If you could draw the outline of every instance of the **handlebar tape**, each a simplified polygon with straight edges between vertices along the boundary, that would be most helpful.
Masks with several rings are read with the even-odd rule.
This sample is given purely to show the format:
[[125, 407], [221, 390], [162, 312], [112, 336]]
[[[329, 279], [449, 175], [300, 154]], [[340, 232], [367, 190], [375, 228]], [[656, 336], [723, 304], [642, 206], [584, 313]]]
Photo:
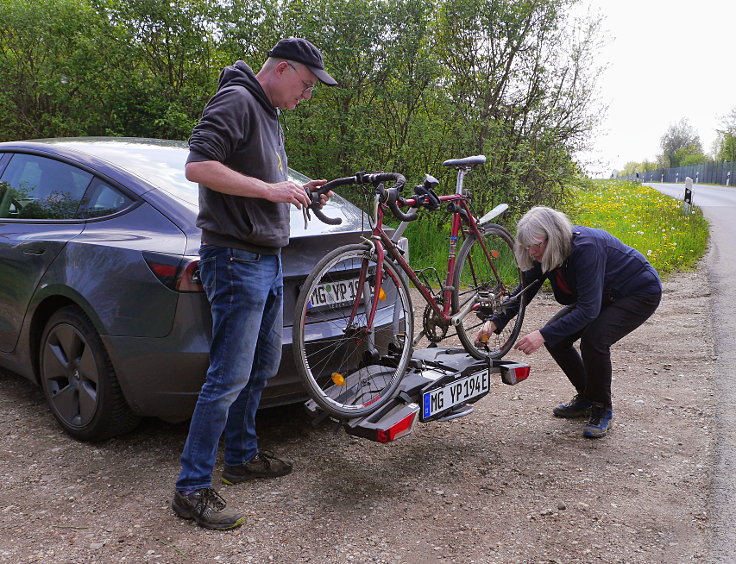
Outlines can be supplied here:
[[[332, 225], [338, 225], [342, 223], [342, 218], [331, 218], [324, 215], [320, 208], [320, 196], [339, 186], [358, 184], [373, 184], [376, 188], [382, 202], [386, 202], [389, 208], [397, 219], [404, 221], [410, 221], [416, 218], [416, 210], [412, 210], [409, 214], [405, 214], [398, 208], [397, 201], [398, 196], [406, 181], [403, 175], [396, 173], [369, 173], [360, 172], [353, 176], [334, 179], [309, 194], [312, 202], [310, 206], [316, 217], [325, 223]], [[395, 184], [387, 191], [382, 184], [392, 180]]]

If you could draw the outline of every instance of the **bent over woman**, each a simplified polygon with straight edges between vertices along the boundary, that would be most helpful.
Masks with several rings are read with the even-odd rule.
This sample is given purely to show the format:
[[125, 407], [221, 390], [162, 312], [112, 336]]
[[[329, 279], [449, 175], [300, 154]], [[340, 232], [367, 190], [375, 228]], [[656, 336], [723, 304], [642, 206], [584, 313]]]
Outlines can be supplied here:
[[[523, 336], [514, 347], [526, 354], [534, 353], [543, 343], [575, 388], [577, 394], [569, 401], [553, 408], [554, 416], [568, 418], [590, 418], [582, 431], [585, 437], [597, 438], [605, 436], [613, 420], [611, 389], [612, 373], [610, 347], [638, 327], [655, 312], [661, 299], [662, 285], [657, 272], [640, 252], [626, 245], [604, 230], [571, 225], [565, 214], [550, 208], [538, 206], [528, 211], [518, 223], [515, 247], [517, 261], [523, 271], [522, 284], [515, 293], [525, 289], [527, 302], [534, 296], [545, 280], [549, 279], [556, 301], [565, 306], [541, 328]], [[492, 332], [499, 333], [518, 310], [511, 309], [486, 321], [477, 337], [479, 341]], [[579, 340], [580, 352], [572, 345]]]

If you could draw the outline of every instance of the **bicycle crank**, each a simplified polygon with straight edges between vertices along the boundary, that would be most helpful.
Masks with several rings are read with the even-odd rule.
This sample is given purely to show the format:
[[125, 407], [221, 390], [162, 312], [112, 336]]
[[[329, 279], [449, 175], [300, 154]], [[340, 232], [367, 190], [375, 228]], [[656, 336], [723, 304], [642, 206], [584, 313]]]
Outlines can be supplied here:
[[423, 315], [423, 333], [431, 343], [438, 343], [446, 338], [449, 325], [440, 317], [436, 313], [430, 306], [426, 306]]

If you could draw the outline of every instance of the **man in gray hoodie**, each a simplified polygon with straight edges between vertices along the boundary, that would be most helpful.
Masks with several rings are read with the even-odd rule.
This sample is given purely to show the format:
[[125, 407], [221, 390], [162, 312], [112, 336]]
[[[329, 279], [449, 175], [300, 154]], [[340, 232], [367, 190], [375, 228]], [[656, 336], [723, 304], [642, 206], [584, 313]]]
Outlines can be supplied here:
[[212, 310], [212, 338], [209, 369], [194, 411], [181, 459], [182, 468], [171, 507], [177, 515], [210, 529], [229, 529], [241, 526], [245, 517], [230, 508], [211, 485], [220, 437], [224, 435], [224, 459], [223, 482], [234, 485], [251, 479], [282, 476], [291, 472], [292, 463], [258, 449], [255, 419], [263, 388], [279, 367], [281, 351], [283, 289], [280, 250], [289, 240], [289, 207], [309, 205], [305, 188], [311, 190], [324, 184], [326, 180], [313, 180], [303, 186], [289, 180], [283, 133], [278, 117], [280, 109], [293, 109], [303, 100], [308, 100], [318, 81], [333, 87], [337, 82], [325, 71], [322, 53], [306, 39], [291, 38], [279, 41], [257, 75], [241, 60], [222, 71], [217, 92], [208, 103], [190, 139], [190, 154], [185, 168], [188, 180], [199, 183], [199, 213], [196, 225], [202, 229], [200, 276]]

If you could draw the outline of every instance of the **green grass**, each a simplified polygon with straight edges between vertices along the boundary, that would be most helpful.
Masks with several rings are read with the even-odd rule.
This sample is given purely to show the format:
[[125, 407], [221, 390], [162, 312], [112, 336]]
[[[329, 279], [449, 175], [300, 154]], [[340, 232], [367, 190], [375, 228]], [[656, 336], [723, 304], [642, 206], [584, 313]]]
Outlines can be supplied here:
[[[688, 215], [684, 212], [682, 202], [663, 195], [653, 189], [635, 183], [617, 180], [602, 180], [588, 183], [584, 188], [576, 188], [573, 192], [573, 203], [565, 211], [573, 223], [604, 229], [624, 242], [642, 252], [663, 277], [678, 270], [687, 270], [695, 267], [707, 248], [708, 226], [699, 208], [693, 207]], [[411, 262], [414, 268], [424, 268], [434, 266], [444, 281], [449, 245], [450, 216], [436, 212], [436, 216], [444, 218], [444, 223], [438, 227], [430, 218], [422, 217], [410, 225], [405, 234], [409, 238]], [[428, 212], [420, 212], [423, 217]]]
[[595, 181], [585, 188], [576, 190], [573, 205], [565, 210], [573, 223], [604, 229], [628, 245], [642, 252], [661, 275], [694, 268], [706, 251], [709, 232], [708, 224], [699, 208], [694, 207], [686, 214], [681, 201], [663, 195], [654, 189], [631, 182], [616, 180]]

